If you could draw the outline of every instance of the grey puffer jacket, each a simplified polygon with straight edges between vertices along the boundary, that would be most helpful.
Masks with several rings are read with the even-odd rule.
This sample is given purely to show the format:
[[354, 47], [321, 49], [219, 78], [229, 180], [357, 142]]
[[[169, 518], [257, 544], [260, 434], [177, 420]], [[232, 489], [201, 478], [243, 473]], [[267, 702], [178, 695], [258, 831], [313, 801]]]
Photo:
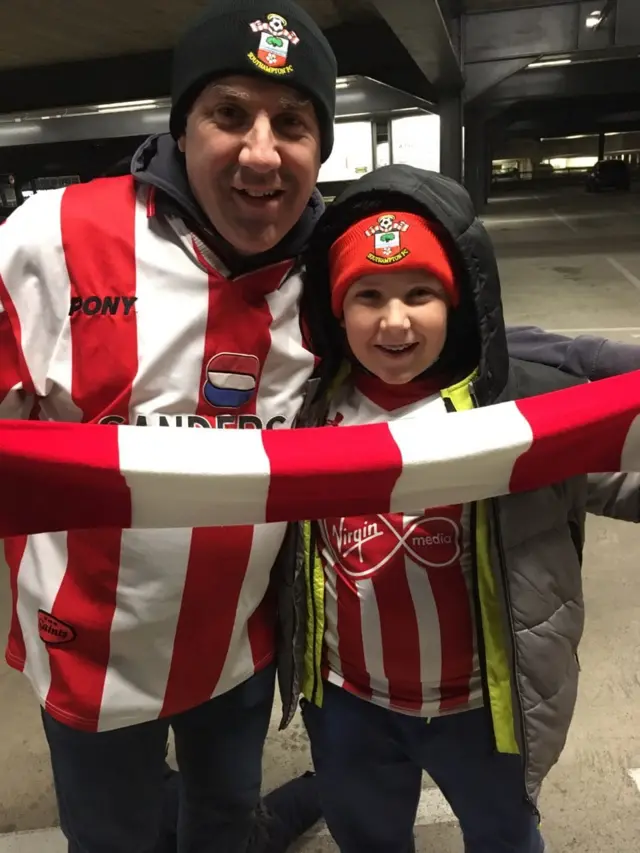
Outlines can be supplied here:
[[582, 335], [571, 337], [532, 326], [507, 326], [507, 340], [510, 356], [524, 360], [556, 367], [566, 373], [592, 381], [640, 370], [640, 346], [592, 335]]
[[[581, 571], [586, 511], [637, 521], [640, 517], [640, 478], [636, 475], [605, 475], [591, 478], [579, 477], [533, 492], [507, 496], [474, 505], [472, 513], [476, 545], [474, 593], [486, 703], [492, 714], [496, 750], [519, 753], [523, 759], [523, 792], [534, 806], [542, 783], [564, 747], [575, 706], [578, 686], [578, 646], [583, 632], [584, 612]], [[445, 177], [404, 166], [392, 166], [368, 175], [350, 187], [326, 212], [317, 229], [308, 259], [304, 305], [314, 351], [323, 358], [323, 370], [318, 378], [318, 392], [302, 416], [302, 425], [322, 425], [328, 406], [327, 392], [342, 360], [342, 331], [331, 315], [327, 273], [328, 247], [344, 228], [370, 213], [397, 210], [421, 213], [435, 223], [441, 240], [447, 244], [461, 290], [459, 317], [450, 325], [448, 339], [454, 346], [443, 353], [449, 369], [459, 360], [458, 378], [477, 365], [477, 374], [469, 388], [473, 406], [484, 406], [561, 389], [582, 381], [552, 367], [509, 358], [495, 255], [488, 235], [476, 216], [466, 191]], [[318, 613], [306, 613], [304, 586], [321, 584], [311, 530], [311, 547], [299, 531], [293, 529], [280, 568], [282, 644], [280, 680], [284, 703], [283, 728], [293, 715], [301, 688], [310, 701], [319, 701], [321, 686], [317, 656], [311, 673], [309, 663], [314, 657], [313, 638], [318, 632]], [[309, 657], [303, 674], [303, 656], [305, 647]]]

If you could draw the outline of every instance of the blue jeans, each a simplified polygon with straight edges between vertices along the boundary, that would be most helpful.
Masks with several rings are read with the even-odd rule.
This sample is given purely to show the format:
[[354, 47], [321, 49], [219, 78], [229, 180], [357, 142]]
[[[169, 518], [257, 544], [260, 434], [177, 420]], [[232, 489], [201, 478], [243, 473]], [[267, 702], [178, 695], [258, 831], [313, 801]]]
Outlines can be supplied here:
[[461, 826], [466, 853], [542, 853], [544, 846], [538, 827], [537, 815], [525, 796], [522, 762], [519, 756], [498, 754], [493, 744], [490, 717], [484, 708], [426, 721], [384, 709], [367, 702], [334, 685], [325, 683], [323, 708], [304, 702], [303, 716], [310, 739], [322, 806], [328, 827], [342, 853], [408, 853], [413, 850], [413, 828], [420, 796], [423, 770], [432, 777], [449, 803]]
[[202, 705], [174, 717], [101, 733], [88, 733], [72, 729], [43, 712], [44, 729], [49, 744], [62, 829], [69, 843], [69, 853], [166, 853], [166, 842], [165, 751], [170, 726], [175, 733], [176, 753], [181, 772], [178, 823], [178, 853], [245, 853], [249, 845], [260, 795], [262, 772], [262, 755], [273, 705], [275, 669], [272, 665], [233, 690]]

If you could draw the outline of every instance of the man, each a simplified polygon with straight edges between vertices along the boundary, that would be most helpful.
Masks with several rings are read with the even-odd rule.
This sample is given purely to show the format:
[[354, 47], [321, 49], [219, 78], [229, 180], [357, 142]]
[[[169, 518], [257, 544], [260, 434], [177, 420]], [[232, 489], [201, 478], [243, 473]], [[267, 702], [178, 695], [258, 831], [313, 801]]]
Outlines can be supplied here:
[[[315, 361], [303, 345], [298, 312], [300, 282], [296, 260], [323, 208], [314, 182], [332, 147], [337, 63], [328, 43], [310, 17], [291, 0], [216, 0], [177, 44], [173, 66], [171, 134], [150, 139], [135, 156], [132, 176], [108, 179], [34, 196], [0, 228], [0, 417], [92, 423], [211, 428], [288, 428], [300, 410]], [[166, 845], [162, 832], [165, 741], [172, 727], [181, 771], [177, 846], [180, 853], [236, 853], [255, 843], [262, 753], [273, 704], [276, 616], [269, 576], [286, 534], [283, 524], [254, 527], [158, 531], [86, 531], [34, 536], [4, 542], [15, 604], [6, 661], [28, 676], [41, 702], [62, 826], [72, 853], [155, 853]], [[197, 486], [198, 458], [194, 442], [194, 490]]]

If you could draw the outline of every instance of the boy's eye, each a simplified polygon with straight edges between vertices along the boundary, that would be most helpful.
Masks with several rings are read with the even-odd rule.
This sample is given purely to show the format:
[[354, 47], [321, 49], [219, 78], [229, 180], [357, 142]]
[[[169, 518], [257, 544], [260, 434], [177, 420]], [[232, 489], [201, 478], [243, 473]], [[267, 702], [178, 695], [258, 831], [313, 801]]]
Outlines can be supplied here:
[[406, 301], [410, 303], [423, 303], [435, 298], [436, 298], [437, 294], [435, 294], [433, 290], [421, 287], [413, 289], [407, 294]]
[[373, 301], [379, 298], [379, 292], [373, 289], [368, 289], [359, 291], [357, 295], [359, 299], [366, 301]]

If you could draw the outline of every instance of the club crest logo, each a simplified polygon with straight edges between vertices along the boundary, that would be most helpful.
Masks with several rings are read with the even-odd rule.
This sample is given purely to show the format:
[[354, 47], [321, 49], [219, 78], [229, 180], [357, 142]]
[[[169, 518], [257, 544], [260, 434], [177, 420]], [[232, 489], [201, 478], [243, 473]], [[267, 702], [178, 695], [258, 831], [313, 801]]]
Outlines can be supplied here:
[[252, 51], [248, 54], [248, 58], [256, 68], [266, 73], [274, 75], [284, 75], [292, 73], [294, 69], [289, 60], [289, 51], [290, 45], [298, 45], [300, 40], [296, 33], [288, 29], [288, 21], [279, 14], [267, 14], [266, 21], [258, 20], [250, 24], [252, 32], [260, 34], [260, 41], [257, 51]]
[[378, 219], [377, 224], [365, 230], [365, 237], [373, 237], [374, 243], [373, 250], [367, 254], [367, 259], [373, 263], [385, 265], [396, 263], [402, 260], [410, 254], [409, 249], [402, 246], [402, 234], [409, 230], [409, 226], [406, 222], [397, 219], [394, 214], [383, 214]]

